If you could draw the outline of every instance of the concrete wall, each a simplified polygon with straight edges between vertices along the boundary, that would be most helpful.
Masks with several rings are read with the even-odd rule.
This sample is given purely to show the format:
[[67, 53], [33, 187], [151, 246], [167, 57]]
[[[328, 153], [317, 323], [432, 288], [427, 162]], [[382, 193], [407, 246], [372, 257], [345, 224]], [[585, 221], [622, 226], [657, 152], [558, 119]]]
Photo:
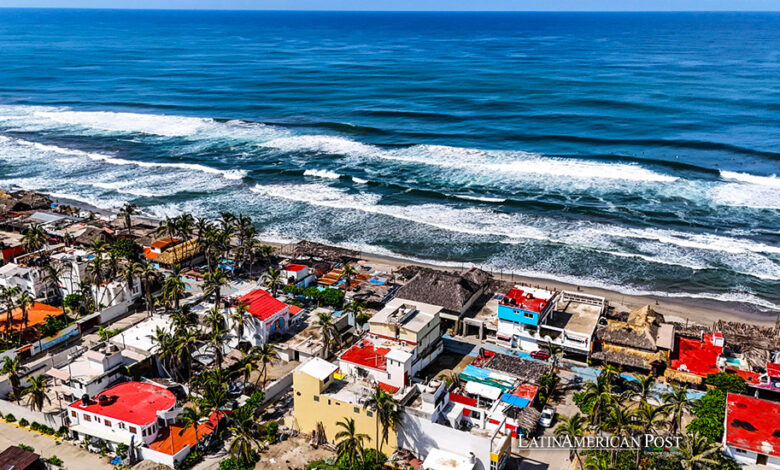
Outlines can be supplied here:
[[291, 372], [268, 385], [265, 389], [265, 397], [264, 404], [269, 402], [273, 399], [286, 392], [292, 389], [293, 383], [293, 373]]
[[185, 447], [175, 455], [171, 455], [153, 450], [146, 447], [142, 447], [138, 448], [139, 454], [142, 459], [151, 461], [174, 468], [175, 464], [184, 460], [190, 451], [190, 446], [184, 446]]
[[[0, 411], [4, 416], [10, 413], [16, 418], [17, 422], [23, 418], [31, 423], [36, 422], [50, 426], [56, 430], [63, 425], [61, 413], [58, 411], [50, 413], [46, 413], [30, 410], [32, 409], [4, 400], [0, 400]], [[68, 404], [63, 403], [63, 407]]]
[[423, 461], [431, 450], [435, 448], [455, 453], [466, 457], [472, 451], [477, 459], [476, 470], [488, 470], [490, 466], [490, 437], [483, 437], [431, 422], [430, 420], [413, 415], [404, 411], [402, 420], [397, 429], [398, 447], [412, 451]]
[[75, 323], [58, 332], [54, 335], [40, 340], [33, 343], [31, 353], [33, 356], [38, 354], [41, 352], [63, 343], [72, 338], [80, 334], [78, 324]]

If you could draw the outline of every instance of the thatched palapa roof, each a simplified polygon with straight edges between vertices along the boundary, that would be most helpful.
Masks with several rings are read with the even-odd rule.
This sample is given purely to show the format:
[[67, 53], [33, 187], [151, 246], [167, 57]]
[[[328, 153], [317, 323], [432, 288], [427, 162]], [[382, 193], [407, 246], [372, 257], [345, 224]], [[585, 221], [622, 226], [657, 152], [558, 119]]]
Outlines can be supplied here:
[[198, 255], [202, 252], [202, 247], [195, 238], [167, 249], [155, 258], [154, 257], [154, 262], [168, 266], [181, 263], [183, 261]]
[[425, 268], [421, 270], [406, 284], [397, 291], [396, 297], [413, 301], [426, 303], [441, 306], [448, 311], [461, 313], [473, 298], [481, 293], [491, 278], [490, 274], [476, 268], [461, 274]]
[[656, 314], [652, 308], [648, 305], [628, 313], [627, 321], [609, 320], [607, 325], [596, 330], [596, 336], [599, 341], [606, 343], [649, 351], [656, 351], [659, 325], [662, 321], [660, 315]]
[[304, 240], [296, 243], [293, 253], [295, 257], [316, 258], [335, 261], [347, 262], [359, 260], [361, 256], [359, 252], [355, 251]]
[[546, 372], [548, 368], [547, 364], [504, 354], [497, 353], [485, 363], [484, 368], [503, 373], [517, 378], [526, 383], [538, 384], [540, 377]]
[[75, 244], [90, 247], [94, 245], [96, 241], [100, 240], [104, 240], [109, 241], [112, 237], [112, 235], [100, 228], [92, 226], [87, 226], [84, 232], [83, 232], [74, 239]]

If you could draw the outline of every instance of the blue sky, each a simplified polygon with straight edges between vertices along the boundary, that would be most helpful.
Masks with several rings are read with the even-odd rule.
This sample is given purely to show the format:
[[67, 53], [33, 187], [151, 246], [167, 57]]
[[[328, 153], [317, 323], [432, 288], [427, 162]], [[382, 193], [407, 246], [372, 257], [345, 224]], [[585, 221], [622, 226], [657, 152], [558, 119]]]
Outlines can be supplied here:
[[203, 9], [246, 9], [321, 10], [471, 10], [502, 11], [506, 10], [523, 11], [535, 10], [554, 11], [636, 11], [651, 10], [655, 11], [706, 10], [780, 10], [780, 0], [215, 0], [214, 0], [7, 0], [0, 2], [0, 6], [7, 7], [98, 8]]

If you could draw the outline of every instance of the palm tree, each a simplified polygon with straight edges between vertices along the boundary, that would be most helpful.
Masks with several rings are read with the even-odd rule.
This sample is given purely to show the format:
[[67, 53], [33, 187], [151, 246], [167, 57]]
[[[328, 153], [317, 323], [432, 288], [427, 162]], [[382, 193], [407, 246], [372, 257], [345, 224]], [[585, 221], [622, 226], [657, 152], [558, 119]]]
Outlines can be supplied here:
[[642, 377], [636, 382], [630, 382], [630, 386], [632, 389], [632, 397], [639, 399], [641, 403], [641, 401], [646, 401], [649, 397], [655, 384], [655, 378], [651, 375], [647, 375], [649, 376]]
[[[376, 387], [373, 392], [370, 398], [366, 401], [365, 406], [374, 411], [376, 415], [377, 430], [376, 443], [377, 458], [382, 449], [384, 443], [388, 441], [389, 437], [389, 430], [395, 430], [402, 417], [401, 413], [398, 411], [397, 402], [392, 395], [386, 392], [379, 387]], [[381, 441], [379, 435], [379, 428], [380, 424], [382, 429]]]
[[256, 360], [262, 363], [261, 375], [263, 376], [263, 389], [265, 388], [267, 377], [267, 366], [274, 363], [277, 358], [277, 354], [275, 348], [270, 343], [265, 343], [261, 345], [253, 348], [253, 354]]
[[717, 468], [718, 462], [709, 457], [720, 449], [720, 445], [711, 442], [704, 436], [696, 432], [687, 434], [684, 440], [685, 444], [680, 450], [682, 456], [680, 463], [685, 470], [694, 470], [704, 468]]
[[281, 270], [271, 267], [269, 267], [262, 277], [264, 281], [266, 287], [271, 289], [273, 297], [277, 296], [278, 287], [281, 280]]
[[356, 467], [359, 462], [363, 460], [364, 452], [364, 448], [363, 444], [366, 440], [370, 441], [370, 436], [362, 433], [357, 433], [354, 419], [350, 418], [344, 418], [344, 421], [340, 421], [335, 424], [344, 430], [337, 432], [334, 437], [338, 441], [336, 445], [338, 460], [344, 458], [351, 467]]
[[343, 269], [339, 277], [344, 280], [344, 291], [348, 290], [353, 277], [358, 273], [357, 269], [353, 266], [349, 264], [346, 264]]
[[364, 311], [364, 307], [360, 302], [356, 301], [351, 301], [346, 304], [343, 309], [345, 313], [351, 313], [356, 317]]
[[230, 421], [229, 430], [233, 436], [229, 446], [229, 450], [232, 456], [246, 465], [251, 465], [254, 460], [255, 450], [262, 447], [260, 439], [260, 429], [258, 423], [255, 419], [253, 412], [250, 408], [240, 407], [233, 414]]
[[[29, 292], [25, 290], [21, 290], [17, 297], [16, 304], [20, 309], [22, 314], [23, 330], [26, 330], [28, 326], [28, 308], [34, 304], [34, 301], [32, 297]], [[21, 329], [20, 331], [20, 337], [21, 335]]]
[[21, 393], [24, 395], [28, 395], [28, 406], [34, 410], [42, 411], [45, 402], [51, 403], [51, 401], [47, 394], [48, 390], [49, 390], [48, 383], [49, 378], [41, 374], [33, 377], [29, 377], [28, 380], [29, 386]]
[[200, 243], [209, 229], [212, 228], [212, 224], [205, 218], [201, 217], [194, 218], [193, 229], [197, 240], [199, 244]]
[[194, 329], [184, 329], [176, 332], [174, 339], [176, 353], [180, 362], [184, 364], [187, 377], [191, 374], [192, 356], [192, 352], [200, 343], [202, 339], [202, 335]]
[[211, 308], [204, 314], [203, 322], [206, 326], [208, 330], [212, 330], [223, 329], [225, 325], [225, 316], [219, 309], [215, 308]]
[[228, 281], [227, 277], [221, 269], [217, 268], [213, 272], [209, 272], [204, 275], [203, 293], [206, 296], [214, 294], [214, 306], [217, 307], [221, 298], [221, 287], [227, 285]]
[[585, 382], [583, 389], [583, 402], [592, 402], [592, 404], [589, 416], [591, 424], [598, 425], [604, 415], [607, 411], [608, 406], [616, 401], [614, 393], [614, 388], [611, 383], [609, 375], [602, 374], [597, 377], [596, 382]]
[[182, 429], [179, 433], [180, 437], [188, 429], [191, 427], [194, 429], [195, 437], [195, 446], [199, 445], [199, 425], [201, 421], [205, 416], [201, 409], [196, 405], [191, 405], [183, 408], [182, 412], [179, 416], [179, 419], [183, 425]]
[[175, 379], [178, 379], [178, 359], [175, 342], [173, 337], [167, 330], [157, 327], [154, 334], [150, 335], [150, 338], [154, 344], [154, 352], [158, 354], [163, 371], [169, 376]]
[[239, 362], [239, 365], [235, 372], [237, 376], [241, 374], [243, 382], [248, 383], [251, 373], [257, 370], [256, 365], [257, 358], [252, 349], [248, 352], [242, 352], [242, 356]]
[[40, 224], [32, 224], [24, 234], [22, 240], [23, 245], [26, 251], [30, 252], [34, 252], [39, 250], [45, 246], [48, 239], [48, 236]]
[[563, 354], [563, 349], [558, 345], [554, 344], [548, 340], [543, 346], [548, 352], [550, 356], [550, 363], [552, 371], [557, 371], [560, 359]]
[[131, 216], [137, 213], [138, 208], [135, 204], [129, 203], [125, 203], [118, 213], [118, 217], [124, 217], [125, 227], [129, 236], [131, 233], [131, 227], [132, 225]]
[[20, 287], [8, 287], [0, 286], [0, 301], [5, 302], [6, 312], [6, 329], [5, 334], [9, 339], [11, 336], [13, 320], [13, 312], [15, 305], [15, 300], [21, 291]]
[[686, 388], [672, 384], [672, 391], [668, 393], [663, 394], [661, 398], [664, 401], [664, 405], [671, 415], [670, 428], [671, 434], [675, 434], [678, 430], [682, 429], [682, 418], [684, 413], [691, 410], [692, 402], [688, 397]]
[[173, 312], [170, 315], [174, 330], [176, 332], [185, 330], [195, 326], [198, 324], [198, 315], [192, 311], [191, 305], [183, 305], [180, 309]]
[[[636, 432], [643, 429], [637, 419], [635, 410], [631, 410], [619, 403], [612, 403], [603, 419], [598, 425], [601, 430], [609, 432], [612, 436], [620, 438], [625, 437], [629, 437]], [[617, 453], [613, 449], [612, 454], [613, 464]]]
[[144, 265], [140, 263], [136, 262], [128, 262], [123, 268], [121, 273], [121, 277], [127, 282], [128, 292], [132, 292], [133, 288], [134, 281], [136, 278], [140, 278], [144, 275], [145, 271]]
[[585, 466], [586, 470], [613, 470], [612, 462], [607, 454], [599, 452], [601, 453], [589, 455], [586, 459]]
[[152, 292], [151, 290], [153, 282], [159, 279], [160, 273], [150, 264], [143, 264], [141, 269], [137, 274], [142, 280], [144, 292], [144, 297], [147, 311], [151, 315], [153, 309], [152, 296]]
[[180, 300], [183, 297], [186, 290], [184, 283], [180, 277], [180, 265], [175, 265], [167, 278], [165, 279], [163, 291], [168, 297], [173, 299], [173, 308], [179, 310]]
[[316, 321], [315, 322], [315, 326], [320, 329], [322, 335], [325, 348], [325, 356], [326, 358], [330, 356], [330, 344], [335, 341], [337, 341], [338, 335], [338, 331], [333, 321], [332, 313], [328, 312], [320, 312]]
[[20, 374], [22, 370], [22, 366], [19, 357], [17, 356], [12, 357], [6, 356], [3, 362], [2, 368], [0, 368], [0, 374], [8, 375], [14, 397], [18, 404], [20, 397], [21, 383]]
[[226, 232], [232, 232], [234, 227], [234, 222], [236, 218], [232, 213], [225, 211], [218, 213], [220, 214], [220, 218], [219, 222], [223, 231]]
[[[651, 433], [666, 426], [666, 422], [668, 414], [666, 408], [662, 406], [657, 407], [652, 405], [642, 398], [636, 410], [635, 417], [640, 427], [646, 433]], [[635, 466], [639, 468], [643, 452], [641, 447], [637, 449]]]
[[224, 353], [223, 348], [225, 333], [224, 335], [223, 327], [216, 324], [211, 326], [211, 328], [205, 335], [209, 345], [213, 352], [215, 360], [218, 370], [222, 370], [223, 357]]
[[[572, 438], [578, 438], [584, 436], [586, 423], [586, 419], [578, 413], [577, 413], [569, 417], [561, 416], [559, 419], [559, 423], [554, 432], [555, 436], [561, 437], [566, 436]], [[572, 451], [578, 463], [578, 467], [582, 465], [581, 459], [579, 455], [578, 447], [575, 445]], [[572, 442], [577, 442], [573, 439], [572, 439]]]
[[234, 329], [235, 327], [239, 346], [242, 342], [243, 335], [246, 323], [250, 320], [249, 309], [249, 305], [244, 302], [239, 302], [229, 315], [230, 320]]
[[44, 273], [43, 280], [46, 285], [50, 288], [55, 289], [58, 297], [60, 294], [60, 278], [63, 271], [62, 267], [53, 265], [50, 261], [44, 268]]

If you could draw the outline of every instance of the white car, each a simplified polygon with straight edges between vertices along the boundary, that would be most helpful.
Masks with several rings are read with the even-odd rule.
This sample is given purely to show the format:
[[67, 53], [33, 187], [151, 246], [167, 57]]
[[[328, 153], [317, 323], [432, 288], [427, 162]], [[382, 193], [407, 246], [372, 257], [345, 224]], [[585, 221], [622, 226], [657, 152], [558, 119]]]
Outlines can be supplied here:
[[547, 428], [551, 427], [555, 414], [555, 409], [550, 406], [545, 406], [541, 414], [540, 421], [540, 426]]

